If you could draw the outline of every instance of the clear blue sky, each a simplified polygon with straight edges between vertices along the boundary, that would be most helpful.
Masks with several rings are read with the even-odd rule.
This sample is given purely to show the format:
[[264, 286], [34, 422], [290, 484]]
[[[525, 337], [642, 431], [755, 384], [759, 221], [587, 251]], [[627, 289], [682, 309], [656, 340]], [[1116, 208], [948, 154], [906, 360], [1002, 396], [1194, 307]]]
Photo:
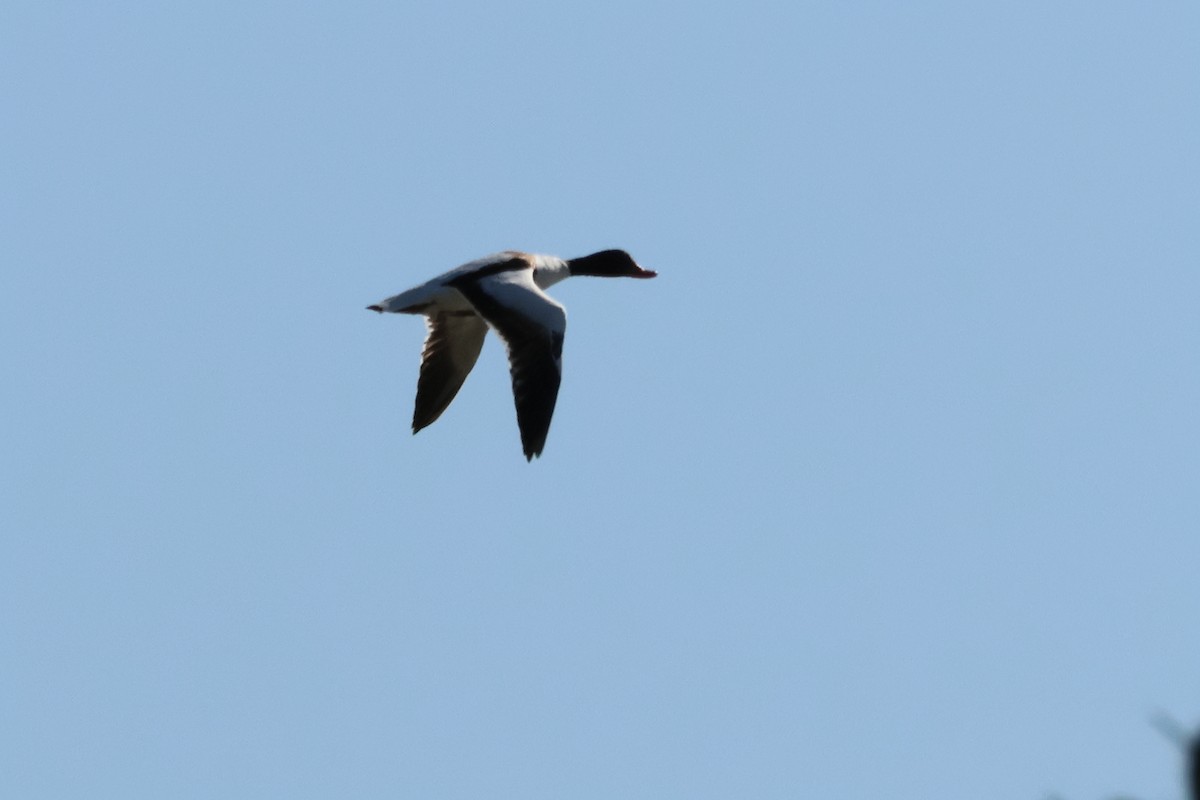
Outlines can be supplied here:
[[[619, 0], [608, 3], [5, 3], [0, 10], [0, 431], [0, 796], [16, 798], [1029, 798], [1180, 797], [1178, 753], [1146, 721], [1157, 707], [1200, 724], [1200, 6], [1193, 2], [749, 2], [714, 5]], [[569, 310], [563, 386], [544, 458], [524, 463], [501, 348], [493, 341], [447, 415], [415, 438], [408, 431], [423, 327], [418, 319], [370, 315], [363, 307], [471, 258], [508, 247], [573, 256], [621, 246], [661, 276], [651, 282], [576, 279], [553, 291]]]

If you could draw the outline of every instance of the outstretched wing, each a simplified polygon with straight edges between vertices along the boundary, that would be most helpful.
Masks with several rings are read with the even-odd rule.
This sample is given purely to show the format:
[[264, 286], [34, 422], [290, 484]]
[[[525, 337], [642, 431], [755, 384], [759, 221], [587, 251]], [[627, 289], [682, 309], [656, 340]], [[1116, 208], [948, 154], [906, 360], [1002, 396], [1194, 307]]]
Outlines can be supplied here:
[[435, 421], [454, 399], [477, 360], [487, 331], [487, 325], [481, 317], [469, 311], [443, 313], [427, 318], [428, 334], [424, 344], [412, 426], [414, 434]]
[[565, 309], [534, 284], [532, 268], [505, 271], [483, 277], [458, 281], [454, 284], [505, 343], [508, 351], [514, 398], [524, 452], [528, 460], [540, 455], [544, 447], [554, 410], [561, 379], [561, 357], [566, 324]]

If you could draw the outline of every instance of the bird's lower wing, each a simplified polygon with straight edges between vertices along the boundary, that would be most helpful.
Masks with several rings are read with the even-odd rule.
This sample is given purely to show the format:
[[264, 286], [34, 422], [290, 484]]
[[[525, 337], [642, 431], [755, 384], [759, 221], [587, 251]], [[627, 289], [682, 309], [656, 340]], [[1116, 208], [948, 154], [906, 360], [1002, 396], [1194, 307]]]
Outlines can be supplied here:
[[427, 319], [428, 333], [424, 346], [412, 426], [414, 434], [435, 421], [444, 411], [455, 397], [478, 358], [488, 328], [481, 316], [468, 312], [442, 313]]

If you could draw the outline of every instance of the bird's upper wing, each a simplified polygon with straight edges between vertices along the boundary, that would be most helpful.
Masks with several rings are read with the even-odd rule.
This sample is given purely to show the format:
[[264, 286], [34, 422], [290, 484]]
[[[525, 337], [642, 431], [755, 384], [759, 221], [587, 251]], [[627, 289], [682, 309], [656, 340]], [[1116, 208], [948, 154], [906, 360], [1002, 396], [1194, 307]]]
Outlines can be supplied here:
[[532, 268], [509, 270], [477, 278], [466, 277], [453, 283], [504, 341], [507, 347], [518, 423], [525, 455], [530, 460], [542, 452], [550, 425], [561, 380], [561, 356], [566, 324], [565, 309], [534, 284]]
[[414, 434], [435, 421], [444, 411], [455, 397], [478, 358], [487, 330], [487, 324], [476, 314], [467, 311], [442, 313], [427, 318], [428, 334], [424, 344], [412, 426]]

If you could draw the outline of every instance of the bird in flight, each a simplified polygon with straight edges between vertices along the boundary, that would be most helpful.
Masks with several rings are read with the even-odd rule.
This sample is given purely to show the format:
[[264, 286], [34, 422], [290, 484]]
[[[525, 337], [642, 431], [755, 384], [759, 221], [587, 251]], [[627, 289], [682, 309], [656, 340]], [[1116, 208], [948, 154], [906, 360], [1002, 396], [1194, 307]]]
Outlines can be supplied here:
[[653, 278], [658, 273], [641, 268], [624, 250], [606, 250], [573, 259], [508, 250], [468, 262], [419, 286], [367, 307], [377, 312], [424, 314], [428, 330], [423, 349], [412, 427], [414, 434], [435, 421], [451, 403], [477, 360], [488, 328], [494, 329], [507, 347], [518, 424], [527, 461], [543, 452], [561, 380], [561, 359], [566, 323], [565, 309], [543, 291], [568, 277], [579, 276]]

